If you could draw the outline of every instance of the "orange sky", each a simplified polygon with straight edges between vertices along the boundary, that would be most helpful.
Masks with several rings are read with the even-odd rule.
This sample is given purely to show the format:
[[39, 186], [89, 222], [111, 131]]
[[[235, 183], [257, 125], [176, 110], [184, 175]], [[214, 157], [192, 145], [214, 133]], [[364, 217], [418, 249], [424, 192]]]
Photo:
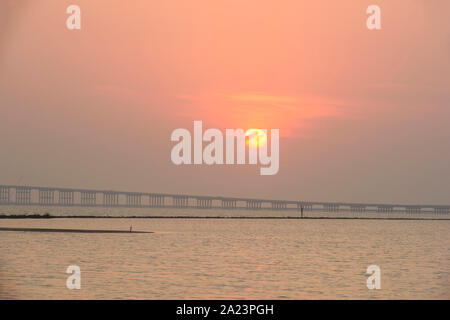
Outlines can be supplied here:
[[[5, 0], [0, 5], [0, 141], [0, 182], [14, 185], [21, 177], [24, 184], [108, 188], [145, 191], [217, 194], [294, 199], [423, 203], [448, 203], [450, 184], [449, 120], [450, 116], [450, 30], [448, 1], [403, 0], [281, 1], [232, 0], [224, 1], [136, 1], [103, 0], [47, 1]], [[280, 128], [280, 171], [275, 177], [261, 177], [255, 167], [176, 167], [170, 161], [170, 132], [179, 127], [192, 129], [193, 120], [202, 120], [207, 127], [228, 128]], [[367, 31], [365, 10], [369, 4], [379, 4], [382, 10], [382, 31]], [[78, 4], [82, 11], [82, 31], [70, 31], [65, 28], [66, 6]]]

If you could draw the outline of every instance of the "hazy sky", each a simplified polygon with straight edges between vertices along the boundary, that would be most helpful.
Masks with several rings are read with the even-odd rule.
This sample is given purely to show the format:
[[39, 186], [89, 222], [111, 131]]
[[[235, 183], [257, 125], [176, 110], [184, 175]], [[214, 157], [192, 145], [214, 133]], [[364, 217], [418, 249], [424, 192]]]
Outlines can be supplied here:
[[[180, 193], [304, 200], [450, 204], [450, 33], [450, 0], [370, 0], [310, 1], [216, 0], [212, 1], [92, 0], [1, 0], [0, 10], [0, 184], [19, 184], [70, 187], [105, 188], [132, 191]], [[176, 128], [193, 129], [193, 120], [202, 120], [206, 128], [280, 128], [280, 170], [276, 176], [260, 176], [256, 166], [176, 166], [170, 161], [171, 133]], [[382, 30], [370, 32], [366, 27], [366, 9], [371, 3], [381, 6]], [[81, 6], [81, 30], [68, 31], [66, 9], [71, 3]]]

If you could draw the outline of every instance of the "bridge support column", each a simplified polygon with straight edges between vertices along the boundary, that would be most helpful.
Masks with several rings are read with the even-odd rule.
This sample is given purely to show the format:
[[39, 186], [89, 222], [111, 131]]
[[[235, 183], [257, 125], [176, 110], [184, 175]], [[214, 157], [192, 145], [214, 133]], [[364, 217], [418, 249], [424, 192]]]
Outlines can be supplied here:
[[58, 194], [58, 200], [59, 204], [64, 205], [73, 205], [74, 203], [74, 192], [72, 191], [59, 191]]
[[197, 207], [200, 208], [211, 208], [212, 206], [212, 199], [197, 198]]
[[81, 205], [86, 206], [95, 206], [96, 204], [96, 192], [86, 191], [82, 191], [81, 194]]
[[235, 200], [222, 200], [222, 208], [229, 208], [233, 209], [236, 208], [237, 204], [236, 206], [237, 201]]
[[247, 200], [246, 203], [246, 208], [249, 209], [253, 209], [253, 210], [257, 209], [261, 209], [262, 205], [262, 201], [254, 200]]
[[126, 200], [127, 206], [138, 207], [142, 206], [141, 205], [141, 195], [139, 194], [126, 194]]
[[409, 206], [405, 207], [405, 210], [408, 214], [419, 213], [421, 212], [421, 208], [419, 207], [413, 207], [415, 206], [407, 207]]
[[39, 190], [39, 204], [53, 204], [54, 202], [54, 190]]
[[389, 213], [393, 212], [393, 207], [391, 206], [378, 206], [377, 208], [377, 212], [380, 212]]
[[149, 195], [149, 206], [152, 207], [162, 207], [164, 206], [165, 200], [164, 196], [160, 195]]
[[287, 207], [287, 203], [286, 203], [282, 201], [273, 201], [272, 204], [272, 209], [286, 209]]
[[2, 204], [6, 204], [10, 203], [10, 188], [8, 187], [1, 187], [0, 190], [0, 203]]
[[434, 208], [434, 213], [437, 214], [449, 214], [450, 212], [450, 208]]
[[106, 206], [117, 206], [118, 204], [118, 196], [119, 194], [115, 192], [106, 192], [104, 193], [103, 194], [103, 205]]
[[324, 211], [331, 212], [335, 212], [339, 211], [339, 205], [337, 204], [324, 204], [323, 207]]
[[282, 201], [272, 201], [272, 209], [286, 209], [287, 207], [287, 203]]
[[306, 203], [297, 203], [297, 209], [300, 210], [301, 210], [302, 206], [304, 211], [311, 211], [312, 209], [312, 204]]
[[31, 204], [31, 188], [29, 187], [17, 187], [16, 190], [16, 203], [19, 204]]
[[188, 207], [188, 196], [174, 196], [173, 199], [173, 206], [179, 208], [184, 208]]
[[353, 212], [364, 212], [366, 210], [366, 206], [360, 205], [354, 205], [350, 206], [350, 211]]

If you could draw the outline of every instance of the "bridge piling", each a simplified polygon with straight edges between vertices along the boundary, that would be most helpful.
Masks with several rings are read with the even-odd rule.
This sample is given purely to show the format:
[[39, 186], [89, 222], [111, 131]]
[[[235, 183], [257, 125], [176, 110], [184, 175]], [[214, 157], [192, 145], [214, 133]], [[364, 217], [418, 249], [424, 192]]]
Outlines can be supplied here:
[[189, 198], [186, 196], [173, 196], [172, 198], [173, 206], [179, 208], [184, 208], [188, 207]]
[[8, 187], [1, 187], [0, 190], [0, 203], [3, 204], [9, 204], [10, 202], [10, 188]]
[[103, 206], [117, 206], [118, 204], [118, 193], [114, 192], [104, 192], [103, 195]]
[[331, 212], [335, 212], [339, 211], [339, 205], [337, 204], [332, 203], [330, 204], [323, 204], [323, 207], [324, 211]]
[[81, 191], [81, 205], [84, 206], [95, 206], [96, 204], [96, 192], [86, 191]]
[[73, 205], [74, 203], [74, 192], [72, 191], [58, 191], [58, 200], [59, 204], [64, 205]]
[[236, 200], [222, 200], [222, 208], [235, 209], [236, 207]]
[[249, 209], [253, 209], [253, 210], [257, 209], [261, 209], [262, 207], [262, 201], [254, 200], [247, 200], [246, 203], [246, 208]]
[[165, 197], [162, 195], [156, 195], [150, 194], [149, 197], [149, 206], [152, 207], [164, 207], [165, 203]]
[[392, 213], [393, 211], [393, 206], [377, 206], [377, 212], [384, 213]]
[[140, 207], [141, 205], [141, 195], [139, 194], [126, 194], [126, 202], [127, 206], [134, 207]]
[[212, 199], [202, 198], [198, 198], [196, 199], [197, 203], [197, 208], [212, 208]]
[[42, 204], [53, 204], [54, 202], [54, 190], [39, 190], [39, 203]]
[[16, 199], [15, 199], [17, 204], [27, 205], [31, 204], [31, 190], [33, 190], [29, 187], [17, 187], [16, 190]]
[[366, 210], [366, 206], [362, 205], [350, 205], [350, 211], [353, 212], [364, 212]]
[[449, 214], [450, 212], [450, 208], [435, 208], [433, 209], [435, 214]]

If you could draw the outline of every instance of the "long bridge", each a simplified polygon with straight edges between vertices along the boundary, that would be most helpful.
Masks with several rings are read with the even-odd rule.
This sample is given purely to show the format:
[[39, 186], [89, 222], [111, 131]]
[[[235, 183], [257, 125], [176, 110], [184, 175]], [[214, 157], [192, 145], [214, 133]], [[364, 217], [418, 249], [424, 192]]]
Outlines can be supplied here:
[[337, 212], [341, 210], [353, 212], [363, 212], [367, 211], [385, 213], [395, 212], [418, 213], [450, 214], [450, 205], [416, 205], [394, 204], [365, 203], [329, 202], [299, 201], [277, 200], [212, 196], [133, 192], [68, 188], [26, 186], [0, 185], [0, 205], [9, 206], [53, 206], [106, 207], [141, 208], [184, 208], [207, 209], [217, 209], [280, 210], [303, 210], [307, 211], [318, 210], [329, 212]]

